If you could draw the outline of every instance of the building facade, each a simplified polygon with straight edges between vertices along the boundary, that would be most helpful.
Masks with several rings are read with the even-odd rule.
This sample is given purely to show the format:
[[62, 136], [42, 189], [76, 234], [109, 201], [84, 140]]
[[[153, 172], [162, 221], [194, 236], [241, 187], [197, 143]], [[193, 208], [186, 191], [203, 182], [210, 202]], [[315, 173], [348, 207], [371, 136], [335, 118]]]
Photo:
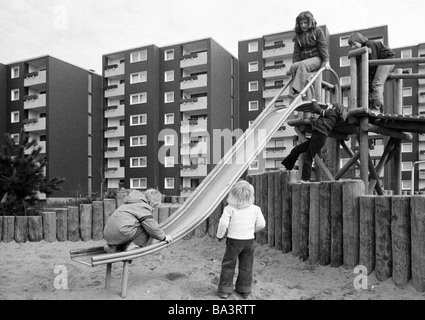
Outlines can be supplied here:
[[211, 38], [159, 48], [153, 45], [103, 55], [104, 77], [104, 173], [107, 188], [116, 189], [121, 187], [142, 189], [157, 188], [167, 195], [189, 195], [215, 166], [214, 158], [222, 159], [218, 150], [214, 150], [214, 142], [212, 136], [213, 131], [234, 130], [238, 122], [237, 108], [238, 104], [238, 63], [234, 57]]
[[100, 169], [102, 164], [101, 143], [101, 115], [100, 111], [101, 95], [101, 76], [50, 56], [44, 56], [8, 64], [6, 68], [6, 85], [3, 91], [6, 95], [5, 102], [0, 109], [5, 116], [0, 124], [0, 130], [11, 134], [14, 138], [18, 139], [22, 127], [32, 140], [36, 140], [47, 160], [46, 175], [47, 179], [58, 177], [66, 179], [62, 190], [54, 193], [53, 197], [57, 198], [84, 197], [101, 191]]

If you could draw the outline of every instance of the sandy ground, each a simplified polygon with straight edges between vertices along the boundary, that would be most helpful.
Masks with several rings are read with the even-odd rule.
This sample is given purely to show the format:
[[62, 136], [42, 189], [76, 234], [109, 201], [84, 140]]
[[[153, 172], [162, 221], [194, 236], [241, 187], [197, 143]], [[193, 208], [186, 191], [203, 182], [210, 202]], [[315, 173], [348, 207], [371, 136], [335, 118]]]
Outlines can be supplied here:
[[[70, 260], [69, 255], [70, 250], [103, 245], [105, 241], [73, 242], [62, 242], [50, 243], [44, 241], [35, 243], [0, 243], [0, 300], [120, 300], [122, 263], [114, 263], [112, 270], [112, 283], [109, 289], [104, 289], [105, 273], [105, 266], [89, 267]], [[318, 265], [312, 266], [289, 253], [285, 254], [267, 245], [257, 245], [255, 254], [253, 291], [249, 300], [425, 300], [425, 293], [416, 292], [411, 282], [401, 288], [394, 285], [391, 279], [379, 283], [373, 273], [367, 278], [367, 289], [356, 289], [354, 285], [357, 275], [351, 270]], [[129, 268], [129, 275], [127, 300], [222, 300], [217, 297], [217, 286], [225, 244], [206, 237], [179, 241], [162, 250], [134, 261]], [[245, 300], [235, 292], [227, 300]], [[62, 288], [66, 283], [58, 277], [67, 274], [67, 289]]]

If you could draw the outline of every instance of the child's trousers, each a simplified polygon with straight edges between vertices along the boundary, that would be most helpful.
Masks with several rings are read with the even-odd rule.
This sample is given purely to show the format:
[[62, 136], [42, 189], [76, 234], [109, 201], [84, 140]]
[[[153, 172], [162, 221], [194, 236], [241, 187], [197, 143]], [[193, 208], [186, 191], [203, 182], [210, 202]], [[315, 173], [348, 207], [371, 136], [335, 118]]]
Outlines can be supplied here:
[[253, 272], [254, 246], [254, 239], [246, 240], [240, 240], [229, 238], [227, 238], [226, 250], [223, 259], [220, 280], [218, 287], [218, 292], [233, 293], [233, 280], [237, 261], [239, 258], [239, 271], [235, 287], [237, 292], [242, 293], [251, 293], [251, 288]]

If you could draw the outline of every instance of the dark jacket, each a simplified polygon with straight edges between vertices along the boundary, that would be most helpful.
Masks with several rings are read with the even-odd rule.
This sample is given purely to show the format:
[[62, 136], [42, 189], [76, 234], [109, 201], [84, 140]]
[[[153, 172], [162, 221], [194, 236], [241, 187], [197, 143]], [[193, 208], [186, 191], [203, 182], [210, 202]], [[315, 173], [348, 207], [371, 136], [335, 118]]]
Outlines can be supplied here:
[[[367, 40], [362, 46], [366, 46], [371, 49], [371, 53], [369, 55], [369, 59], [371, 60], [386, 59], [390, 59], [394, 58], [395, 55], [393, 51], [388, 47], [381, 42], [372, 40]], [[374, 77], [378, 66], [373, 66], [369, 67], [369, 76], [370, 82], [369, 80], [370, 85]]]
[[333, 109], [329, 108], [325, 110], [324, 115], [321, 115], [317, 118], [312, 120], [311, 123], [312, 128], [312, 132], [316, 131], [328, 137], [339, 118], [337, 114]]
[[116, 209], [107, 221], [104, 231], [104, 238], [109, 245], [117, 245], [125, 243], [133, 239], [138, 228], [142, 228], [142, 231], [147, 233], [146, 237], [150, 236], [161, 241], [165, 239], [165, 234], [163, 230], [159, 228], [158, 224], [152, 215], [153, 208], [149, 205], [145, 196], [140, 192], [132, 191], [125, 200], [125, 204]]
[[309, 29], [308, 31], [296, 34], [294, 38], [294, 42], [293, 63], [314, 57], [320, 57], [322, 60], [322, 62], [329, 62], [329, 55], [326, 38], [323, 31], [320, 27], [316, 27], [313, 29]]

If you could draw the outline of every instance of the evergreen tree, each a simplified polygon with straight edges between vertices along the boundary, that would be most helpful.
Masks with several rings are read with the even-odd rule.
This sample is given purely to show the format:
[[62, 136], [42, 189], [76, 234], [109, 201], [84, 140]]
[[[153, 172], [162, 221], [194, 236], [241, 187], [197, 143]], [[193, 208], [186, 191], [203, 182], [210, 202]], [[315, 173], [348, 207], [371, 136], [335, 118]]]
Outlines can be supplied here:
[[[19, 142], [17, 143], [12, 139], [10, 133], [5, 133], [6, 140], [4, 144], [0, 145], [0, 197], [2, 210], [2, 214], [17, 215], [26, 215], [26, 210], [29, 205], [34, 205], [38, 200], [38, 194], [43, 193], [49, 196], [55, 190], [60, 190], [66, 179], [58, 178], [54, 178], [47, 181], [45, 174], [46, 160], [45, 156], [41, 154], [41, 148], [35, 140], [30, 140], [29, 135], [22, 129], [19, 136]], [[26, 149], [31, 151], [25, 154]]]

